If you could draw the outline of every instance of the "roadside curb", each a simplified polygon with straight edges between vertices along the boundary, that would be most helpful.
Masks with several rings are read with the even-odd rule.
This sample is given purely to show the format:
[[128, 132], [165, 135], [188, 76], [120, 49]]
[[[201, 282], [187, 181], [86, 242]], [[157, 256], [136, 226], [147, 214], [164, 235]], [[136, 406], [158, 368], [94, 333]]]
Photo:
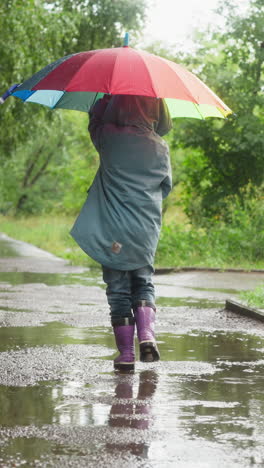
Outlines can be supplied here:
[[190, 272], [194, 271], [201, 272], [222, 272], [243, 273], [259, 273], [264, 274], [264, 270], [262, 269], [254, 269], [246, 270], [248, 269], [223, 268], [219, 268], [197, 267], [167, 267], [161, 268], [163, 267], [159, 268], [155, 268], [155, 274], [166, 274], [171, 273]]
[[264, 312], [261, 311], [257, 309], [251, 308], [245, 305], [230, 300], [226, 300], [225, 309], [248, 317], [256, 319], [260, 321], [264, 322]]

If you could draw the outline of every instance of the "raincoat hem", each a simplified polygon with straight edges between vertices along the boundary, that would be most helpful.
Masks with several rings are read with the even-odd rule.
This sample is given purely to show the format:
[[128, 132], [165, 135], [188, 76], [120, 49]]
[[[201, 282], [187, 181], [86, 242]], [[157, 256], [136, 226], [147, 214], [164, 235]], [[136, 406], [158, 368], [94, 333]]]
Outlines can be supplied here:
[[147, 259], [141, 263], [136, 263], [126, 262], [124, 267], [124, 260], [116, 261], [118, 260], [117, 256], [115, 259], [109, 259], [109, 262], [106, 260], [105, 255], [101, 255], [96, 253], [95, 249], [89, 249], [86, 242], [82, 242], [79, 236], [75, 236], [74, 227], [70, 232], [70, 234], [82, 250], [89, 256], [94, 260], [100, 264], [108, 268], [125, 271], [135, 270], [143, 267], [150, 264], [153, 268], [154, 260], [153, 256], [151, 261]]

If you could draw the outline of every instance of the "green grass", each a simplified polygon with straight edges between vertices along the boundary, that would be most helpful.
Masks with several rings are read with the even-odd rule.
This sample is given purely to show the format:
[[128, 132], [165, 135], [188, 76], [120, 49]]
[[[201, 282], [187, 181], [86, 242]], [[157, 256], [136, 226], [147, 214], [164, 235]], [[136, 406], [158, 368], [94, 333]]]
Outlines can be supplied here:
[[242, 300], [246, 301], [249, 306], [253, 306], [253, 307], [261, 309], [264, 309], [264, 283], [263, 285], [259, 286], [253, 290], [249, 291], [244, 291], [240, 293], [240, 296]]
[[[262, 238], [252, 234], [252, 230], [244, 231], [240, 229], [225, 225], [213, 227], [208, 230], [194, 228], [189, 225], [163, 225], [156, 257], [156, 266], [180, 267], [184, 266], [215, 267], [223, 269], [229, 268], [264, 269], [264, 255]], [[0, 215], [0, 230], [13, 238], [31, 243], [58, 256], [69, 260], [73, 264], [94, 267], [99, 265], [84, 253], [70, 236], [69, 232], [74, 222], [74, 217], [55, 214], [53, 215], [22, 217], [15, 218]]]
[[66, 259], [75, 265], [83, 265], [92, 267], [100, 266], [96, 262], [85, 254], [75, 242], [70, 235], [69, 232], [74, 222], [75, 217], [57, 215], [59, 214], [52, 215], [48, 215], [12, 218], [12, 217], [0, 216], [0, 230], [10, 236], [16, 239], [31, 243], [58, 256]]

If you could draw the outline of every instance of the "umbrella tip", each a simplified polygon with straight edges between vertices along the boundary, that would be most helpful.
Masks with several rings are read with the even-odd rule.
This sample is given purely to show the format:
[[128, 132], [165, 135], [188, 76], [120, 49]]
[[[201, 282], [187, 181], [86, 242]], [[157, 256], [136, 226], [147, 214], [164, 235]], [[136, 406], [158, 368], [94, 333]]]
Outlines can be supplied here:
[[0, 104], [3, 104], [8, 97], [12, 95], [13, 91], [20, 85], [18, 84], [14, 84], [16, 85], [12, 85], [0, 98]]
[[124, 38], [124, 47], [128, 47], [129, 43], [129, 34], [130, 33], [126, 32]]

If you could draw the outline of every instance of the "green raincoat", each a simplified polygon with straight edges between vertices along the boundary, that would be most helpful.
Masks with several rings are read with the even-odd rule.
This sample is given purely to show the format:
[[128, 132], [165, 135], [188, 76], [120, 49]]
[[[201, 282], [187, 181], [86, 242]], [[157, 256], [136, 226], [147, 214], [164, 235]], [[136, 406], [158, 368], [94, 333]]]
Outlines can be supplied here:
[[165, 102], [160, 99], [150, 97], [119, 95], [110, 98], [106, 96], [95, 104], [90, 114], [89, 132], [100, 157], [100, 166], [91, 187], [88, 191], [88, 197], [71, 231], [72, 236], [83, 250], [91, 257], [106, 267], [121, 270], [133, 270], [153, 263], [161, 226], [162, 201], [169, 193], [172, 185], [168, 145], [161, 137], [171, 129], [171, 120]]

